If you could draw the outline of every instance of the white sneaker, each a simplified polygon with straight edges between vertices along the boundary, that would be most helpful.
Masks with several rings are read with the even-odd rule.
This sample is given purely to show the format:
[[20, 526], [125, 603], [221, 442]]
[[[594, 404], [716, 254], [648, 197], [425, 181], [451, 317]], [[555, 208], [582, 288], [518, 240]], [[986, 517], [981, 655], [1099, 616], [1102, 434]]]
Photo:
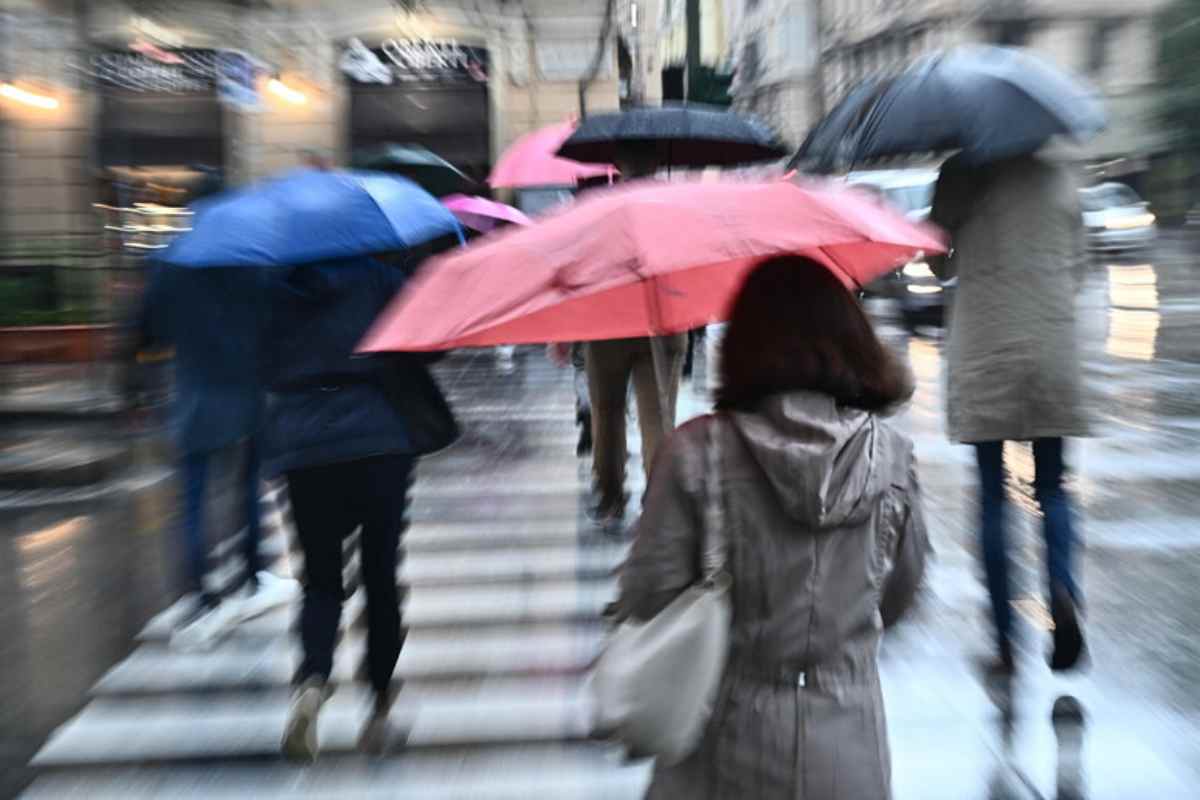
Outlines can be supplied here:
[[233, 607], [231, 623], [235, 625], [265, 613], [275, 608], [289, 604], [300, 596], [301, 590], [299, 582], [293, 579], [280, 578], [267, 571], [260, 571], [257, 575], [257, 587], [252, 588], [248, 586], [234, 598], [229, 601]]
[[204, 611], [191, 621], [173, 632], [170, 641], [170, 648], [188, 651], [201, 651], [211, 649], [228, 631], [232, 617], [228, 604], [222, 603]]
[[311, 763], [316, 760], [319, 750], [317, 726], [320, 709], [329, 695], [327, 685], [318, 678], [308, 678], [293, 694], [281, 746], [282, 753], [288, 760], [304, 763]]

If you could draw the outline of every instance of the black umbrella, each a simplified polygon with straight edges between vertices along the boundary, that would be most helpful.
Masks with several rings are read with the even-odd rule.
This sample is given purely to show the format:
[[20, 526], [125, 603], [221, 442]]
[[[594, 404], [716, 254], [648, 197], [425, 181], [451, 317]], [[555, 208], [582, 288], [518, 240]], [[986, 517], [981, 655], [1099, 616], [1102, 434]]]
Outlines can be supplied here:
[[556, 153], [560, 156], [587, 163], [613, 163], [622, 145], [656, 148], [661, 162], [669, 166], [696, 167], [744, 164], [781, 158], [787, 152], [767, 126], [755, 118], [738, 114], [719, 107], [697, 104], [670, 104], [660, 107], [648, 107], [588, 116]]
[[911, 154], [961, 150], [965, 162], [979, 164], [1035, 151], [1054, 135], [1069, 135], [1082, 142], [1104, 129], [1107, 118], [1096, 90], [1025, 50], [992, 46], [966, 46], [925, 57], [894, 77], [872, 81], [853, 90], [815, 129], [792, 161], [792, 165], [814, 165], [827, 171], [874, 159]]
[[458, 193], [478, 194], [479, 185], [452, 164], [426, 148], [418, 145], [390, 144], [355, 155], [353, 165], [358, 168], [402, 175], [412, 180], [434, 195], [440, 197]]

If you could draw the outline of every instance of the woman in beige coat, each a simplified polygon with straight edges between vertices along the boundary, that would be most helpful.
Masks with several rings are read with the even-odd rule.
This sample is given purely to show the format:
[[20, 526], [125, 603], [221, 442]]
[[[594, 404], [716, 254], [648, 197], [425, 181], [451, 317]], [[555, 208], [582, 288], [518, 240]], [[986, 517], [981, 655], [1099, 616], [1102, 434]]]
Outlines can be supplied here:
[[908, 376], [879, 342], [857, 301], [823, 267], [798, 256], [764, 262], [748, 279], [735, 305], [723, 347], [717, 414], [694, 421], [672, 434], [655, 462], [632, 554], [622, 573], [619, 611], [643, 620], [652, 617], [698, 578], [706, 441], [711, 432], [719, 448], [734, 613], [731, 652], [715, 709], [698, 751], [677, 766], [658, 765], [647, 797], [657, 799], [878, 800], [890, 798], [890, 758], [876, 661], [881, 631], [909, 607], [921, 577], [928, 548], [911, 443], [880, 416], [912, 393]]
[[1063, 671], [1079, 665], [1086, 648], [1077, 608], [1082, 599], [1073, 564], [1075, 541], [1073, 513], [1064, 485], [1064, 438], [1088, 434], [1076, 316], [1076, 298], [1088, 265], [1077, 185], [1067, 169], [1030, 154], [976, 167], [966, 165], [959, 156], [943, 165], [933, 202], [932, 219], [952, 234], [953, 257], [931, 260], [940, 277], [959, 276], [947, 344], [947, 420], [950, 439], [975, 446], [980, 478], [980, 538], [997, 644], [997, 658], [989, 671], [1002, 678], [1015, 670], [1006, 524], [1007, 490], [1003, 457], [1005, 441], [1031, 441], [1035, 465], [1034, 493], [1043, 513], [1049, 605], [1054, 624], [1050, 666]]

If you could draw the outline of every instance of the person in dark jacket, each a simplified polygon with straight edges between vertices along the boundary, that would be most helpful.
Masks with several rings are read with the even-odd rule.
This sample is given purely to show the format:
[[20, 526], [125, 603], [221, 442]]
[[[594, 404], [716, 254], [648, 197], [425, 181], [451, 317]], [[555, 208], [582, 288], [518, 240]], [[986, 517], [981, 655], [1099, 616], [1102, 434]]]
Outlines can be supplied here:
[[267, 474], [285, 476], [299, 542], [304, 554], [303, 603], [299, 625], [303, 655], [282, 743], [283, 754], [296, 761], [313, 761], [318, 754], [317, 716], [327, 696], [343, 600], [343, 539], [359, 527], [361, 576], [366, 595], [368, 633], [366, 670], [374, 695], [374, 706], [359, 742], [366, 752], [379, 752], [385, 743], [387, 715], [393, 699], [391, 680], [403, 641], [396, 574], [400, 539], [406, 526], [405, 513], [416, 457], [449, 444], [455, 434], [453, 419], [423, 360], [416, 356], [356, 357], [353, 351], [373, 321], [404, 283], [406, 270], [377, 258], [364, 257], [267, 273], [267, 295], [270, 312], [267, 337], [268, 410], [265, 432]]
[[[172, 439], [180, 454], [184, 489], [184, 517], [182, 544], [185, 586], [199, 601], [181, 618], [171, 644], [195, 649], [212, 644], [230, 624], [290, 599], [296, 590], [295, 584], [263, 571], [260, 557], [259, 462], [258, 436], [263, 396], [260, 381], [258, 279], [254, 271], [238, 269], [192, 269], [159, 264], [152, 272], [137, 322], [136, 348], [174, 347], [175, 389], [170, 412]], [[221, 604], [219, 595], [204, 583], [209, 564], [205, 514], [209, 472], [213, 457], [236, 447], [241, 447], [240, 503], [246, 524], [241, 547], [244, 564], [244, 594], [234, 603]]]

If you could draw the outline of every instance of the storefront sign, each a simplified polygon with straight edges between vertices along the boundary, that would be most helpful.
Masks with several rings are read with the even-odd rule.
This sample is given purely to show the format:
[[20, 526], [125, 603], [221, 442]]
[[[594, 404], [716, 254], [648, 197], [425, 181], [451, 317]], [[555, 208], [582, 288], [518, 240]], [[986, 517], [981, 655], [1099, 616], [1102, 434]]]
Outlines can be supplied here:
[[258, 100], [255, 87], [261, 66], [243, 54], [231, 51], [204, 49], [163, 49], [155, 47], [136, 52], [128, 51], [110, 51], [94, 53], [85, 64], [72, 63], [74, 68], [88, 75], [102, 87], [127, 91], [173, 94], [192, 94], [217, 92], [221, 100], [240, 107], [256, 107]]
[[420, 81], [450, 82], [459, 81], [487, 82], [488, 76], [488, 54], [486, 49], [463, 46], [454, 41], [387, 39], [378, 48], [369, 48], [357, 39], [350, 39], [339, 61], [340, 68], [352, 83], [391, 85], [395, 82]]

